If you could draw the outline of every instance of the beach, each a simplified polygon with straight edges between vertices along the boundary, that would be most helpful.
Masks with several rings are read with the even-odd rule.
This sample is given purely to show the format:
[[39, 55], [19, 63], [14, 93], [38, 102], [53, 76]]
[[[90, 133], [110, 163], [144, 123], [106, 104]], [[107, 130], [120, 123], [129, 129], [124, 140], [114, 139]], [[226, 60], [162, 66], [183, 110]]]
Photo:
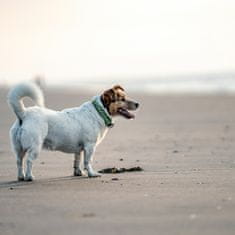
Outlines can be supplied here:
[[[73, 177], [73, 155], [56, 152], [43, 151], [34, 164], [33, 171], [36, 178], [34, 182], [16, 182], [16, 162], [10, 147], [9, 134], [10, 127], [15, 120], [15, 116], [8, 106], [6, 101], [7, 89], [0, 88], [0, 234], [7, 235], [19, 234], [30, 235], [48, 234], [53, 235], [72, 234], [129, 234], [193, 235], [204, 234], [222, 235], [234, 234], [235, 226], [235, 115], [234, 107], [235, 96], [217, 95], [164, 95], [144, 94], [137, 92], [129, 95], [141, 104], [134, 120], [117, 119], [115, 126], [111, 128], [105, 139], [98, 147], [94, 157], [93, 166], [97, 170], [109, 167], [130, 167], [141, 166], [145, 171], [116, 174], [104, 174], [99, 178]], [[84, 91], [46, 89], [45, 95], [46, 107], [58, 110], [78, 106], [97, 94]]]

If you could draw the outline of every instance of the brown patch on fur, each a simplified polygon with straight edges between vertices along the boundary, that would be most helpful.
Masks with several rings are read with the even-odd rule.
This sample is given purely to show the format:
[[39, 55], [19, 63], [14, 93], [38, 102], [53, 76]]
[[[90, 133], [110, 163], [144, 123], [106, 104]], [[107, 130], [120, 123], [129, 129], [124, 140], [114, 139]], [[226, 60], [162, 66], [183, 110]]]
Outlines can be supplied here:
[[118, 114], [118, 110], [121, 108], [125, 109], [129, 109], [130, 103], [130, 101], [126, 100], [126, 97], [124, 88], [119, 85], [115, 85], [114, 87], [110, 89], [105, 91], [104, 92], [101, 96], [101, 101], [102, 99], [103, 104], [107, 110], [108, 110], [109, 114], [113, 116]]
[[113, 115], [117, 114], [118, 108], [120, 108], [120, 106], [115, 102], [114, 102], [110, 104], [109, 107], [109, 111], [111, 115]]
[[107, 109], [108, 108], [112, 101], [113, 102], [115, 99], [115, 95], [113, 89], [108, 89], [110, 90], [107, 90], [103, 93], [101, 97], [104, 105]]
[[115, 105], [115, 102], [120, 101], [125, 99], [124, 88], [123, 89], [120, 85], [116, 85], [112, 88], [107, 90], [102, 94], [101, 98], [104, 105], [112, 116], [113, 115], [117, 112], [118, 107], [116, 103]]
[[125, 91], [124, 88], [119, 85], [115, 85], [113, 88], [114, 90], [118, 90], [119, 89], [123, 91]]

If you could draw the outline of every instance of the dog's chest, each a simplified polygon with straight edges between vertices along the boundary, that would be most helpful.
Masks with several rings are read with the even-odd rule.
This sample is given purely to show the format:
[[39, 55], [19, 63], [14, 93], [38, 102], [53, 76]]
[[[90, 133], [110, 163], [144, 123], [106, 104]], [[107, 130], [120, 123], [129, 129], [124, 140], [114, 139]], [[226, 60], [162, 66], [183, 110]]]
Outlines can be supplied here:
[[108, 130], [106, 127], [104, 130], [99, 133], [97, 139], [97, 144], [96, 142], [97, 145], [102, 142], [102, 141], [106, 135], [108, 131]]

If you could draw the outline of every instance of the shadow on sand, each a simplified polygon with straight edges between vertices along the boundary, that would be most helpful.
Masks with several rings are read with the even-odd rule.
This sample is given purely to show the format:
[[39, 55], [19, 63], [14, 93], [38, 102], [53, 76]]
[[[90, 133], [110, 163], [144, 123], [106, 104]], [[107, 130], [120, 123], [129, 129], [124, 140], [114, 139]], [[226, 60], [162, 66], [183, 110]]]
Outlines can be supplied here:
[[50, 178], [43, 179], [31, 181], [10, 181], [0, 182], [0, 189], [5, 188], [19, 187], [32, 185], [39, 184], [47, 183], [60, 182], [64, 182], [68, 181], [75, 180], [89, 179], [89, 177], [83, 176], [78, 177], [76, 176], [62, 176], [64, 177]]

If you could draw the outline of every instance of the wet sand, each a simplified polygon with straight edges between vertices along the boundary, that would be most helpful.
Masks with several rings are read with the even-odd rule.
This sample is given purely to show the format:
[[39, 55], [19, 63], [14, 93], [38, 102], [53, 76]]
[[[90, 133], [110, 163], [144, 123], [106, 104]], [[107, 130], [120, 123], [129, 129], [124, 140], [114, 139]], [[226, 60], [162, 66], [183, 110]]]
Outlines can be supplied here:
[[[144, 172], [132, 172], [120, 174], [105, 174], [100, 178], [72, 177], [73, 156], [57, 152], [49, 152], [43, 151], [34, 164], [34, 174], [37, 179], [33, 182], [16, 182], [16, 162], [10, 149], [8, 131], [15, 118], [13, 114], [6, 104], [6, 90], [0, 88], [0, 234], [6, 235], [15, 234], [33, 235], [46, 234], [55, 235], [66, 234], [136, 234], [183, 234], [187, 235], [210, 234], [217, 235], [235, 234], [235, 113], [234, 109], [235, 97], [217, 96], [156, 96], [136, 94], [130, 95], [140, 102], [141, 107], [134, 121], [119, 119], [98, 148], [95, 155], [93, 167], [97, 170], [109, 167], [130, 167], [139, 166], [144, 168]], [[46, 103], [48, 107], [58, 110], [79, 105], [94, 95], [83, 92], [67, 92], [48, 90], [46, 94]]]

